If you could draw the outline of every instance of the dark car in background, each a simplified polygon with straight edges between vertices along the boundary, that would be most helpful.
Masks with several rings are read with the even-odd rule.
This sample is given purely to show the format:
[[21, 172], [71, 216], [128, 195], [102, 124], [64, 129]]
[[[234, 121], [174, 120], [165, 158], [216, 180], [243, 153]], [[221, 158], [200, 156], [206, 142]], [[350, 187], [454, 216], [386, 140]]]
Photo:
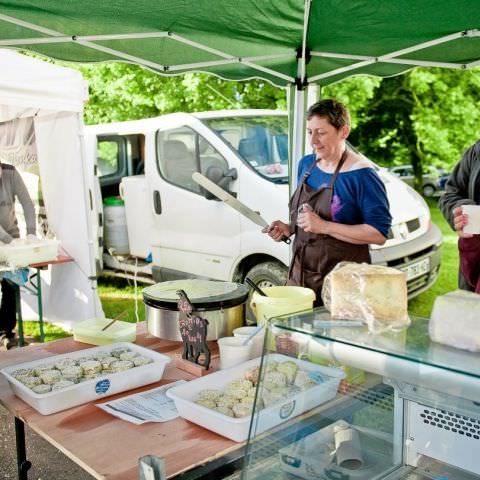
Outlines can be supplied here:
[[445, 190], [445, 186], [448, 179], [449, 179], [450, 175], [449, 173], [444, 173], [440, 175], [438, 182], [438, 187], [441, 191]]

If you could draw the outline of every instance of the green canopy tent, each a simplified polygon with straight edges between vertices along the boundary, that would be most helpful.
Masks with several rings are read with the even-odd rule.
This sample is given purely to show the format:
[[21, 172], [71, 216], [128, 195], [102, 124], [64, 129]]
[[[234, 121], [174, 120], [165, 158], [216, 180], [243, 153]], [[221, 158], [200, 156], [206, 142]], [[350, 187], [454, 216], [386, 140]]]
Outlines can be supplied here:
[[243, 80], [256, 77], [261, 77], [279, 86], [288, 87], [292, 118], [291, 157], [297, 159], [303, 151], [304, 111], [306, 102], [305, 87], [310, 84], [325, 85], [355, 74], [389, 76], [401, 73], [415, 66], [436, 66], [461, 69], [467, 69], [480, 64], [480, 2], [475, 0], [163, 0], [117, 0], [113, 2], [102, 0], [0, 0], [0, 46], [31, 50], [53, 58], [79, 62], [123, 61], [137, 63], [165, 75], [173, 75], [193, 71], [209, 72], [227, 79]]

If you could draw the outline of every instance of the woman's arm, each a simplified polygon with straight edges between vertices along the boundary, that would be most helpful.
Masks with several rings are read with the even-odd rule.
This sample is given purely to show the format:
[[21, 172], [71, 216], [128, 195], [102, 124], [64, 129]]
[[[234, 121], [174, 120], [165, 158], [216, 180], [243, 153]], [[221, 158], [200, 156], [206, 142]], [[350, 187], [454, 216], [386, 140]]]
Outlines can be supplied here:
[[24, 213], [27, 229], [27, 234], [36, 235], [36, 217], [35, 208], [33, 203], [30, 197], [26, 186], [19, 172], [16, 169], [14, 172], [14, 191], [22, 206]]
[[367, 224], [349, 225], [324, 220], [313, 212], [308, 211], [299, 215], [298, 220], [298, 226], [307, 232], [329, 235], [340, 240], [354, 244], [374, 244], [383, 245], [387, 239], [377, 229]]

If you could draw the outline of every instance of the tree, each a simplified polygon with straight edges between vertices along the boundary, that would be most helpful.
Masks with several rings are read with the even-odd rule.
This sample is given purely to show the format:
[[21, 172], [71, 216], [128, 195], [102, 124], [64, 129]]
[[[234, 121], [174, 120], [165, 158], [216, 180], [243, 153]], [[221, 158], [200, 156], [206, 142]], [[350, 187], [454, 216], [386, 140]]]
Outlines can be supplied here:
[[[322, 89], [322, 97], [335, 97], [348, 105], [352, 119], [351, 142], [373, 160], [384, 166], [412, 164], [417, 178], [416, 187], [420, 187], [423, 167], [429, 165], [451, 169], [465, 149], [477, 139], [480, 122], [480, 111], [477, 106], [480, 83], [477, 69], [468, 71], [427, 68], [415, 68], [405, 74], [385, 79], [363, 76], [352, 77]], [[85, 108], [85, 122], [88, 124], [146, 118], [178, 111], [190, 112], [223, 109], [256, 108], [286, 109], [286, 91], [260, 79], [248, 81], [227, 81], [213, 75], [193, 73], [167, 78], [137, 65], [122, 63], [107, 63], [90, 65], [68, 64], [80, 70], [90, 85], [90, 99]]]
[[68, 66], [79, 69], [89, 84], [90, 98], [85, 109], [85, 123], [90, 124], [146, 118], [178, 111], [188, 112], [223, 109], [256, 108], [286, 109], [286, 90], [273, 86], [264, 80], [254, 80], [242, 82], [227, 81], [212, 75], [192, 73], [173, 77], [165, 77], [136, 65], [121, 63], [103, 63], [105, 64], [84, 65], [72, 64]]
[[422, 173], [426, 164], [450, 170], [458, 160], [462, 152], [478, 138], [478, 127], [480, 120], [480, 109], [476, 106], [480, 87], [480, 80], [476, 74], [478, 69], [467, 71], [432, 68], [416, 68], [403, 75], [384, 79], [378, 85], [357, 114], [358, 127], [352, 132], [351, 140], [365, 154], [380, 164], [386, 166], [408, 164], [413, 166], [416, 178], [416, 188], [420, 190], [422, 182]]

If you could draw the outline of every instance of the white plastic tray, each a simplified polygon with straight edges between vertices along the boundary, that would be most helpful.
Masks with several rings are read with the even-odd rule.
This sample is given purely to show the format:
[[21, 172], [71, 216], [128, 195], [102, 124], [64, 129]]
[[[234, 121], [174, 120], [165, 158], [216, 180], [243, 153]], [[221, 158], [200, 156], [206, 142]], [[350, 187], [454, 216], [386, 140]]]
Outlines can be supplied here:
[[[31, 362], [19, 364], [2, 369], [1, 373], [6, 377], [14, 393], [23, 400], [43, 415], [47, 415], [85, 403], [141, 386], [158, 381], [162, 378], [165, 367], [170, 361], [170, 357], [128, 342], [121, 342], [104, 346], [86, 349], [66, 354], [52, 356]], [[17, 370], [24, 369], [57, 362], [63, 358], [78, 358], [92, 356], [100, 352], [108, 352], [119, 347], [127, 347], [132, 351], [152, 359], [152, 363], [146, 365], [135, 367], [127, 371], [103, 375], [97, 378], [79, 383], [63, 389], [43, 394], [37, 394], [10, 375]]]
[[357, 470], [348, 469], [337, 466], [335, 459], [334, 427], [345, 422], [338, 421], [279, 450], [279, 458], [281, 469], [286, 472], [306, 480], [315, 479], [332, 479], [369, 480], [380, 477], [380, 475], [394, 466], [392, 462], [392, 439], [386, 434], [378, 433], [373, 430], [359, 427], [354, 427], [359, 431], [361, 451], [363, 456], [363, 466]]
[[[205, 428], [238, 442], [247, 440], [251, 417], [235, 418], [229, 417], [211, 409], [195, 403], [200, 391], [206, 389], [223, 389], [232, 381], [243, 377], [245, 371], [260, 364], [260, 357], [231, 368], [219, 371], [191, 381], [186, 384], [171, 388], [166, 394], [175, 401], [177, 410], [182, 417]], [[335, 397], [340, 381], [345, 375], [341, 369], [326, 367], [279, 354], [270, 354], [269, 360], [278, 362], [287, 361], [295, 361], [302, 370], [318, 372], [331, 378], [327, 381], [270, 406], [262, 410], [254, 416], [255, 433], [258, 434], [276, 426], [288, 419], [303, 413]]]
[[42, 239], [43, 240], [33, 241], [24, 240], [23, 243], [17, 244], [10, 244], [0, 245], [0, 262], [13, 267], [25, 267], [31, 264], [46, 262], [53, 260], [58, 257], [58, 251], [60, 243], [58, 240]]

